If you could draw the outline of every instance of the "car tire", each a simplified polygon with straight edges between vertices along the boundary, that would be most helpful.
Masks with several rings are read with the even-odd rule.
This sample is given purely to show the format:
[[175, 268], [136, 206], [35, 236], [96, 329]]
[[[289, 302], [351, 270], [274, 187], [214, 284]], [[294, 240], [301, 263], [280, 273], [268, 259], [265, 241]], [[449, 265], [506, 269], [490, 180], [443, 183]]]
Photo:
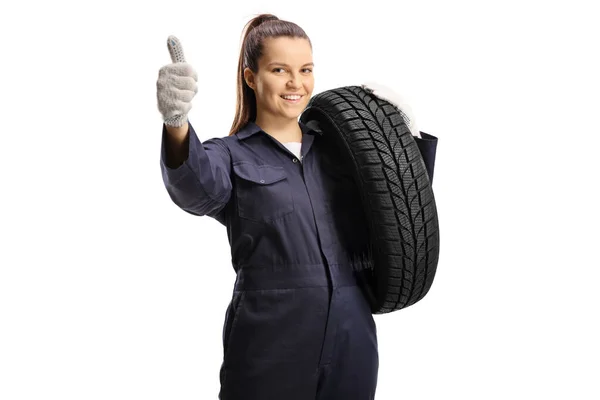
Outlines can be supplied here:
[[331, 154], [352, 171], [367, 220], [369, 229], [371, 268], [362, 274], [363, 285], [373, 314], [388, 313], [405, 308], [421, 300], [431, 288], [437, 268], [439, 253], [439, 233], [437, 209], [428, 171], [417, 144], [397, 107], [360, 86], [347, 86], [325, 91], [313, 96], [300, 117], [300, 121], [310, 127], [318, 127], [323, 133], [324, 140], [329, 140], [333, 149], [341, 149], [337, 154]]

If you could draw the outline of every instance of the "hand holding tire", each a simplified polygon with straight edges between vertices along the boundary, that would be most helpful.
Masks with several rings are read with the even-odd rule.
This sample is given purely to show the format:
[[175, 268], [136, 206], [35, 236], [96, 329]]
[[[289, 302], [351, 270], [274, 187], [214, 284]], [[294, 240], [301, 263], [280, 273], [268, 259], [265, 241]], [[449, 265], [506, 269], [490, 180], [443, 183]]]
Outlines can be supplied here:
[[362, 88], [368, 91], [374, 95], [395, 105], [401, 112], [400, 114], [411, 132], [411, 134], [420, 138], [421, 137], [420, 132], [417, 126], [414, 114], [411, 108], [402, 96], [388, 87], [375, 82], [369, 82], [362, 85]]
[[159, 111], [162, 115], [164, 123], [168, 126], [179, 127], [183, 126], [187, 121], [187, 116], [192, 106], [191, 102], [198, 90], [197, 85], [197, 74], [194, 68], [190, 64], [186, 63], [181, 44], [177, 38], [173, 36], [169, 36], [167, 43], [172, 62], [160, 68], [157, 83], [157, 103]]

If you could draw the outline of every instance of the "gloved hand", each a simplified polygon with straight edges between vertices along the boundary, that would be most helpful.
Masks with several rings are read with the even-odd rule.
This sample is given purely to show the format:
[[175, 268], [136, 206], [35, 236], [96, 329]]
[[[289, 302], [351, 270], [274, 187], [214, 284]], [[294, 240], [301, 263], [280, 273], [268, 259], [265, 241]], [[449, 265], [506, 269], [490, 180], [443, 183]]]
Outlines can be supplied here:
[[160, 68], [157, 83], [157, 94], [158, 108], [163, 117], [165, 125], [176, 127], [182, 127], [187, 121], [187, 115], [192, 106], [191, 102], [198, 90], [197, 85], [197, 73], [191, 65], [185, 62], [182, 46], [177, 38], [173, 36], [169, 36], [167, 43], [168, 48], [171, 56], [172, 64], [168, 64]]
[[375, 82], [368, 82], [360, 86], [364, 89], [369, 91], [374, 95], [395, 105], [400, 111], [401, 115], [409, 129], [412, 135], [421, 138], [420, 132], [417, 127], [414, 115], [412, 110], [403, 97], [390, 88]]

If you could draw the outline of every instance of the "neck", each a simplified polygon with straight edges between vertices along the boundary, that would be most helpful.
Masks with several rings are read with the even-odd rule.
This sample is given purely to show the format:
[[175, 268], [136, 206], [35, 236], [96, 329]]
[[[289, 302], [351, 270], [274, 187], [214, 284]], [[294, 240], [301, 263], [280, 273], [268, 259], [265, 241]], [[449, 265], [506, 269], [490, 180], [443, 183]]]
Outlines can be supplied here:
[[301, 142], [302, 136], [302, 132], [299, 123], [297, 119], [287, 119], [267, 117], [263, 117], [258, 114], [255, 123], [264, 131], [276, 139], [281, 142]]

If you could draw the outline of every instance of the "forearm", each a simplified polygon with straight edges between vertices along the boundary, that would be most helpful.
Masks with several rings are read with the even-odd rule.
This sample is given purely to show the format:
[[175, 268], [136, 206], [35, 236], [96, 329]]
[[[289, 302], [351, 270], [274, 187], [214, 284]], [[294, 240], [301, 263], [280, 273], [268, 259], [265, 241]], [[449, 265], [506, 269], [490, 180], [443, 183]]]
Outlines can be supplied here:
[[[174, 203], [184, 210], [195, 215], [214, 215], [220, 211], [229, 200], [232, 188], [230, 177], [231, 158], [227, 146], [222, 142], [222, 138], [215, 138], [200, 142], [192, 124], [188, 123], [180, 129], [173, 129], [169, 132], [170, 127], [164, 124], [162, 128], [161, 161], [161, 167], [164, 184]], [[168, 157], [177, 158], [180, 164], [174, 167], [167, 165]], [[185, 126], [189, 127], [185, 131]]]
[[189, 153], [189, 124], [187, 121], [182, 127], [176, 127], [165, 125], [167, 133], [165, 140], [166, 149], [166, 157], [165, 164], [171, 168], [177, 168], [186, 161]]

